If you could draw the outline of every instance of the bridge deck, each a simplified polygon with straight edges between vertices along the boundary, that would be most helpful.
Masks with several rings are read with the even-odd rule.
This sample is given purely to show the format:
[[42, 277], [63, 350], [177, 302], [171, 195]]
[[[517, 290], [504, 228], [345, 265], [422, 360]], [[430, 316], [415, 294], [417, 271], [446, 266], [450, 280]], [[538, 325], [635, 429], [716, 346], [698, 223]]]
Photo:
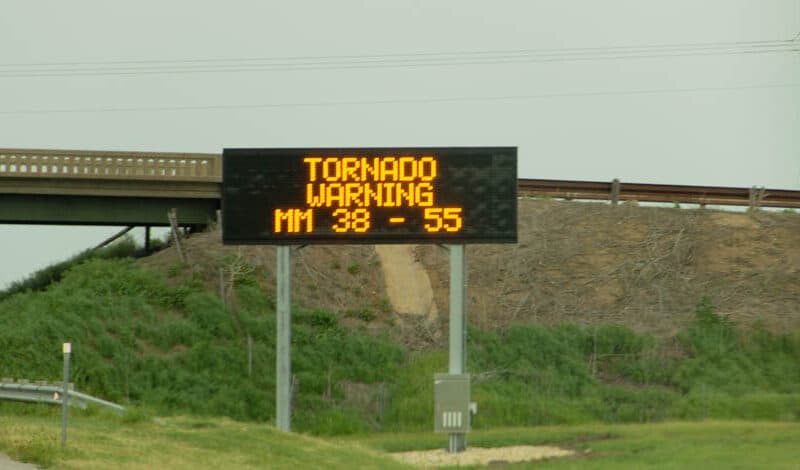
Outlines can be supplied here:
[[221, 182], [221, 154], [118, 152], [55, 150], [21, 149], [0, 149], [0, 176], [30, 177], [34, 178], [49, 177], [86, 179], [161, 180], [168, 181], [194, 181]]
[[168, 225], [167, 211], [172, 208], [178, 209], [180, 223], [204, 225], [215, 218], [221, 195], [221, 155], [215, 154], [116, 152], [22, 149], [0, 149], [0, 223], [119, 225]]
[[[0, 149], [0, 223], [130, 225], [168, 225], [166, 214], [169, 209], [177, 208], [181, 224], [205, 224], [214, 218], [220, 206], [222, 174], [222, 155], [202, 153], [166, 153], [12, 149]], [[570, 199], [683, 203], [761, 207], [800, 208], [800, 191], [757, 188], [736, 188], [638, 184], [632, 183], [519, 179], [520, 196], [542, 196]]]

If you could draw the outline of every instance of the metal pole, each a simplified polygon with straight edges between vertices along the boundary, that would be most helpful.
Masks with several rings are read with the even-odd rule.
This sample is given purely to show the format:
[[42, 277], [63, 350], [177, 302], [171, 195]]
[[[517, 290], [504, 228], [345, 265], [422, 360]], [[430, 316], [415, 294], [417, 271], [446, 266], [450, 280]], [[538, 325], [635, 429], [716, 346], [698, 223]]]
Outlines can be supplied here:
[[117, 233], [106, 239], [94, 247], [94, 251], [104, 247], [109, 244], [116, 240], [130, 231], [136, 227], [134, 226], [128, 226], [127, 228], [123, 229]]
[[[449, 245], [450, 261], [450, 313], [449, 336], [449, 374], [461, 374], [465, 373], [466, 357], [466, 329], [465, 306], [465, 293], [466, 275], [464, 249], [464, 245]], [[453, 452], [460, 452], [466, 450], [466, 435], [462, 433], [450, 433], [448, 451]]]
[[63, 343], [63, 369], [62, 398], [62, 422], [61, 443], [62, 447], [66, 445], [67, 437], [67, 428], [69, 396], [68, 383], [69, 385], [69, 374], [71, 350], [71, 343]]
[[149, 254], [151, 249], [151, 228], [149, 225], [145, 226], [145, 232], [144, 239], [145, 245], [144, 249], [146, 254]]
[[252, 352], [253, 346], [252, 337], [248, 332], [247, 339], [247, 345], [248, 351], [247, 349], [248, 357], [248, 377], [251, 377], [252, 375], [253, 356]]
[[287, 432], [291, 431], [291, 368], [290, 355], [291, 333], [290, 282], [290, 246], [277, 246], [277, 318], [276, 385], [276, 425], [279, 430]]

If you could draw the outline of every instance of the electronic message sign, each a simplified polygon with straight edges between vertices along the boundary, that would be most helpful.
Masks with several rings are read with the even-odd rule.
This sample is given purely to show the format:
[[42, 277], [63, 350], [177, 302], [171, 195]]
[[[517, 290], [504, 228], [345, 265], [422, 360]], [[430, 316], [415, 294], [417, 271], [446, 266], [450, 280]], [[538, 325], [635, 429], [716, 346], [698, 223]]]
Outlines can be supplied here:
[[353, 244], [410, 243], [515, 243], [517, 239], [517, 149], [513, 147], [448, 147], [444, 148], [311, 148], [289, 149], [225, 149], [223, 153], [223, 243], [228, 244], [276, 244], [346, 243]]

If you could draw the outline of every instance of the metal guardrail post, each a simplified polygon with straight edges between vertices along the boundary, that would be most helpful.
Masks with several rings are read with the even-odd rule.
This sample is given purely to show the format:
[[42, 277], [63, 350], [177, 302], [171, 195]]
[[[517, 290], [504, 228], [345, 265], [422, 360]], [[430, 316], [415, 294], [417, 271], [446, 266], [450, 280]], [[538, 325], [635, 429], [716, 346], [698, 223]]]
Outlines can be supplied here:
[[68, 383], [69, 385], [69, 373], [71, 350], [71, 343], [63, 343], [63, 354], [64, 358], [63, 373], [63, 387], [62, 410], [62, 422], [61, 443], [62, 447], [66, 445], [67, 437], [67, 424], [68, 416], [69, 394]]

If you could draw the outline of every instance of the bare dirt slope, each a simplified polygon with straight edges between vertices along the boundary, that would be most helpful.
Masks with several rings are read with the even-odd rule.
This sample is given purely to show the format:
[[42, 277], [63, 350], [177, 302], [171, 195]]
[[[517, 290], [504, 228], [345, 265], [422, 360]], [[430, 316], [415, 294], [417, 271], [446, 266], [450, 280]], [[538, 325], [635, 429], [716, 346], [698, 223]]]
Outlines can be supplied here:
[[418, 451], [410, 451], [389, 454], [394, 458], [402, 462], [427, 468], [444, 466], [501, 465], [507, 465], [511, 463], [526, 462], [576, 455], [574, 451], [551, 446], [521, 446], [496, 447], [492, 448], [470, 447], [460, 453], [451, 453], [443, 449], [438, 449]]
[[[470, 321], [486, 326], [500, 325], [515, 321], [553, 324], [566, 321], [581, 323], [611, 322], [624, 324], [641, 331], [669, 334], [692, 317], [696, 304], [705, 296], [709, 296], [722, 314], [742, 323], [762, 322], [771, 329], [782, 330], [800, 328], [800, 215], [784, 213], [760, 213], [750, 214], [687, 209], [656, 208], [625, 205], [617, 207], [596, 203], [521, 200], [519, 215], [519, 244], [511, 246], [468, 246]], [[421, 256], [428, 268], [434, 286], [442, 286], [447, 277], [447, 268], [439, 250], [423, 246]], [[444, 289], [436, 289], [439, 306], [446, 300]]]
[[[519, 243], [514, 245], [471, 245], [467, 247], [468, 279], [467, 308], [470, 324], [493, 328], [514, 322], [595, 324], [613, 322], [656, 334], [671, 334], [692, 317], [695, 307], [704, 295], [710, 297], [720, 312], [745, 325], [759, 321], [770, 329], [786, 331], [800, 328], [800, 215], [793, 213], [738, 213], [691, 209], [660, 208], [559, 201], [519, 200]], [[294, 304], [346, 313], [365, 312], [370, 326], [409, 323], [396, 320], [425, 302], [429, 282], [438, 315], [429, 321], [419, 316], [411, 323], [432, 341], [438, 337], [448, 312], [448, 252], [434, 245], [407, 247], [380, 257], [373, 246], [308, 246], [293, 253], [292, 292]], [[268, 294], [274, 292], [275, 250], [271, 247], [222, 247], [218, 230], [192, 236], [186, 242], [191, 269], [205, 279], [211, 289], [219, 285], [221, 269], [224, 280], [242, 269], [253, 269]], [[173, 271], [178, 259], [173, 247], [141, 261], [145, 265]], [[425, 271], [388, 269], [385, 263], [398, 263], [398, 256], [411, 258], [405, 266], [423, 266]]]
[[374, 248], [380, 257], [388, 298], [393, 308], [397, 313], [421, 316], [428, 319], [435, 319], [438, 315], [437, 305], [434, 301], [434, 294], [426, 268], [420, 263], [415, 254], [415, 245], [379, 245]]

